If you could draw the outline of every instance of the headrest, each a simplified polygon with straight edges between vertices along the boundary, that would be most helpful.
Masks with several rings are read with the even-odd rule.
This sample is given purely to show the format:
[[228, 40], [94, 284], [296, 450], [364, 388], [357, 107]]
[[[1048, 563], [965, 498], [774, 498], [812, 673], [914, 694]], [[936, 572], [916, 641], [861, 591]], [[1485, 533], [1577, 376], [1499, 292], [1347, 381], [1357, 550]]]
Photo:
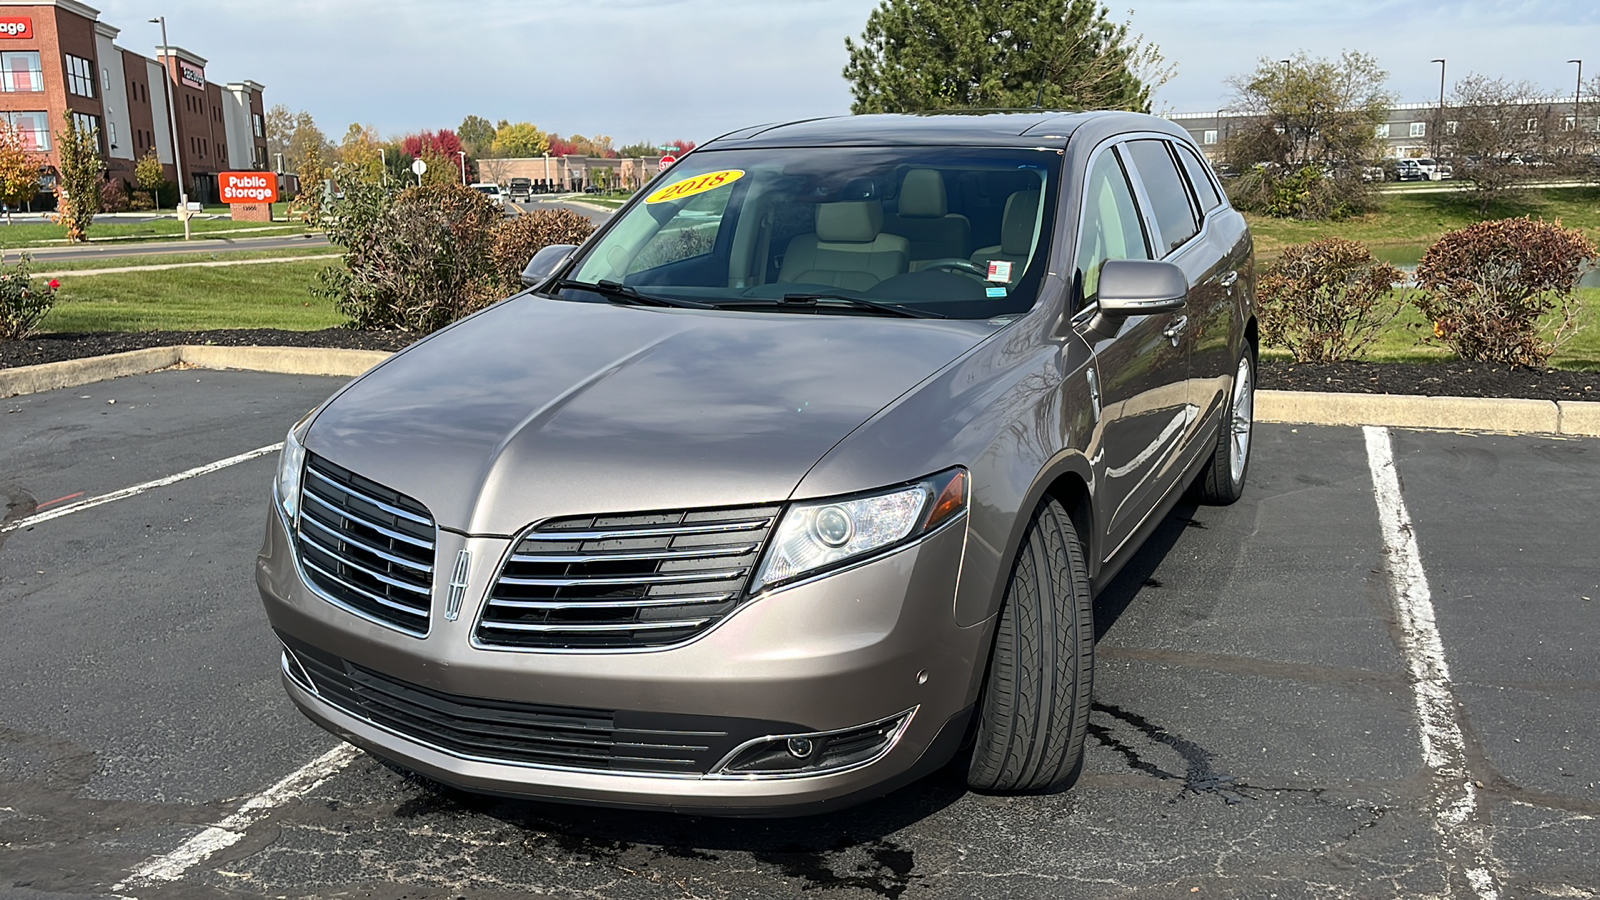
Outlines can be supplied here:
[[948, 212], [946, 189], [941, 173], [932, 169], [912, 169], [907, 172], [902, 184], [898, 205], [898, 214], [903, 217], [926, 218], [943, 218]]
[[818, 204], [816, 208], [816, 231], [818, 240], [828, 242], [870, 243], [876, 239], [882, 228], [883, 220], [882, 205], [880, 201], [850, 201]]
[[1041, 195], [1037, 189], [1014, 193], [1008, 198], [1003, 215], [1001, 242], [1001, 252], [1008, 255], [1026, 255], [1031, 252]]

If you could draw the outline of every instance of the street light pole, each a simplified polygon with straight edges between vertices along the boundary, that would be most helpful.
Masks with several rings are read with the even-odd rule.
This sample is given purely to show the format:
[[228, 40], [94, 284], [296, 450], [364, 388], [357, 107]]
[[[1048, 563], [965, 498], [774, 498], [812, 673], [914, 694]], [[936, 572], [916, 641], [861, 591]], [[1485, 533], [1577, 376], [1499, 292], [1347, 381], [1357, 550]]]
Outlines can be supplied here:
[[468, 186], [465, 162], [465, 150], [458, 150], [458, 155], [460, 159], [460, 163], [462, 183], [464, 187]]
[[380, 162], [382, 171], [381, 176], [383, 186], [387, 188], [388, 182], [388, 175], [386, 153], [386, 148], [380, 147]]
[[1441, 58], [1430, 61], [1440, 65], [1440, 82], [1438, 116], [1435, 128], [1434, 143], [1434, 156], [1436, 160], [1441, 154], [1444, 125], [1446, 60]]
[[1569, 64], [1575, 63], [1577, 67], [1577, 75], [1574, 99], [1573, 134], [1573, 154], [1576, 158], [1578, 145], [1580, 114], [1580, 105], [1582, 81], [1582, 59], [1577, 59], [1568, 60]]
[[179, 135], [173, 96], [171, 64], [172, 60], [172, 50], [168, 41], [165, 16], [149, 19], [149, 23], [160, 24], [162, 39], [162, 50], [166, 53], [164, 79], [165, 95], [172, 140], [172, 149], [177, 180], [180, 193], [179, 219], [183, 223], [185, 241], [191, 238], [191, 229], [187, 207], [188, 203], [179, 143]]

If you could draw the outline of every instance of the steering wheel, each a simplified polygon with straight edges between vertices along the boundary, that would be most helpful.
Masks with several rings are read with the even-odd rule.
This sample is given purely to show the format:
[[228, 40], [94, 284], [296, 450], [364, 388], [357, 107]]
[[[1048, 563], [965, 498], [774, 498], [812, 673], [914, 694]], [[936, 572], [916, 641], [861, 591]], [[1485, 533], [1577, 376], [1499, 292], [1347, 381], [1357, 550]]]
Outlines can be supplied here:
[[958, 258], [942, 258], [930, 261], [921, 266], [921, 271], [932, 270], [948, 271], [957, 274], [967, 275], [982, 281], [987, 282], [987, 270], [983, 267], [966, 259]]

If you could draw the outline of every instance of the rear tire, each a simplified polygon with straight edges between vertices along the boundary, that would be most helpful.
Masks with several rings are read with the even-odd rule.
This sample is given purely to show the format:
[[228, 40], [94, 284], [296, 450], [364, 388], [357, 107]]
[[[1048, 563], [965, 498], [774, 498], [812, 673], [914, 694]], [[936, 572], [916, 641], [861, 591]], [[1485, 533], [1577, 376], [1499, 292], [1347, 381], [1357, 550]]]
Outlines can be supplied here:
[[988, 677], [980, 704], [966, 781], [975, 790], [1003, 792], [1043, 792], [1071, 786], [1081, 768], [1091, 702], [1094, 638], [1092, 603], [1082, 545], [1070, 517], [1058, 501], [1047, 497], [1035, 510], [1012, 571], [1002, 603]]
[[1256, 359], [1254, 349], [1247, 344], [1239, 361], [1211, 459], [1199, 478], [1198, 486], [1201, 502], [1212, 505], [1231, 505], [1242, 496], [1247, 475], [1253, 438], [1253, 420]]

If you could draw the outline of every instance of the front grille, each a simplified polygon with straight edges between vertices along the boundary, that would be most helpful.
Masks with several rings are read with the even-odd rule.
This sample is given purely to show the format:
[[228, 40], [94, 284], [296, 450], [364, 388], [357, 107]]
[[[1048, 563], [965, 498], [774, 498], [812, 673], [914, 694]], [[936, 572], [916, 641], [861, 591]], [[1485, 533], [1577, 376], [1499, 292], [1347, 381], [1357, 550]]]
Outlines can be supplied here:
[[627, 649], [663, 646], [681, 642], [706, 630], [734, 610], [742, 599], [779, 507], [775, 506], [577, 517], [551, 520], [523, 534], [492, 588], [474, 635], [480, 646], [525, 649]]
[[280, 632], [279, 637], [290, 651], [285, 668], [292, 679], [342, 711], [404, 737], [454, 755], [493, 762], [628, 773], [703, 775], [742, 741], [760, 735], [800, 729], [792, 724], [743, 719], [577, 708], [462, 696], [440, 692], [383, 675], [308, 645]]
[[416, 636], [428, 633], [436, 532], [433, 518], [420, 502], [308, 453], [303, 482], [296, 541], [301, 567], [311, 584], [350, 610]]

